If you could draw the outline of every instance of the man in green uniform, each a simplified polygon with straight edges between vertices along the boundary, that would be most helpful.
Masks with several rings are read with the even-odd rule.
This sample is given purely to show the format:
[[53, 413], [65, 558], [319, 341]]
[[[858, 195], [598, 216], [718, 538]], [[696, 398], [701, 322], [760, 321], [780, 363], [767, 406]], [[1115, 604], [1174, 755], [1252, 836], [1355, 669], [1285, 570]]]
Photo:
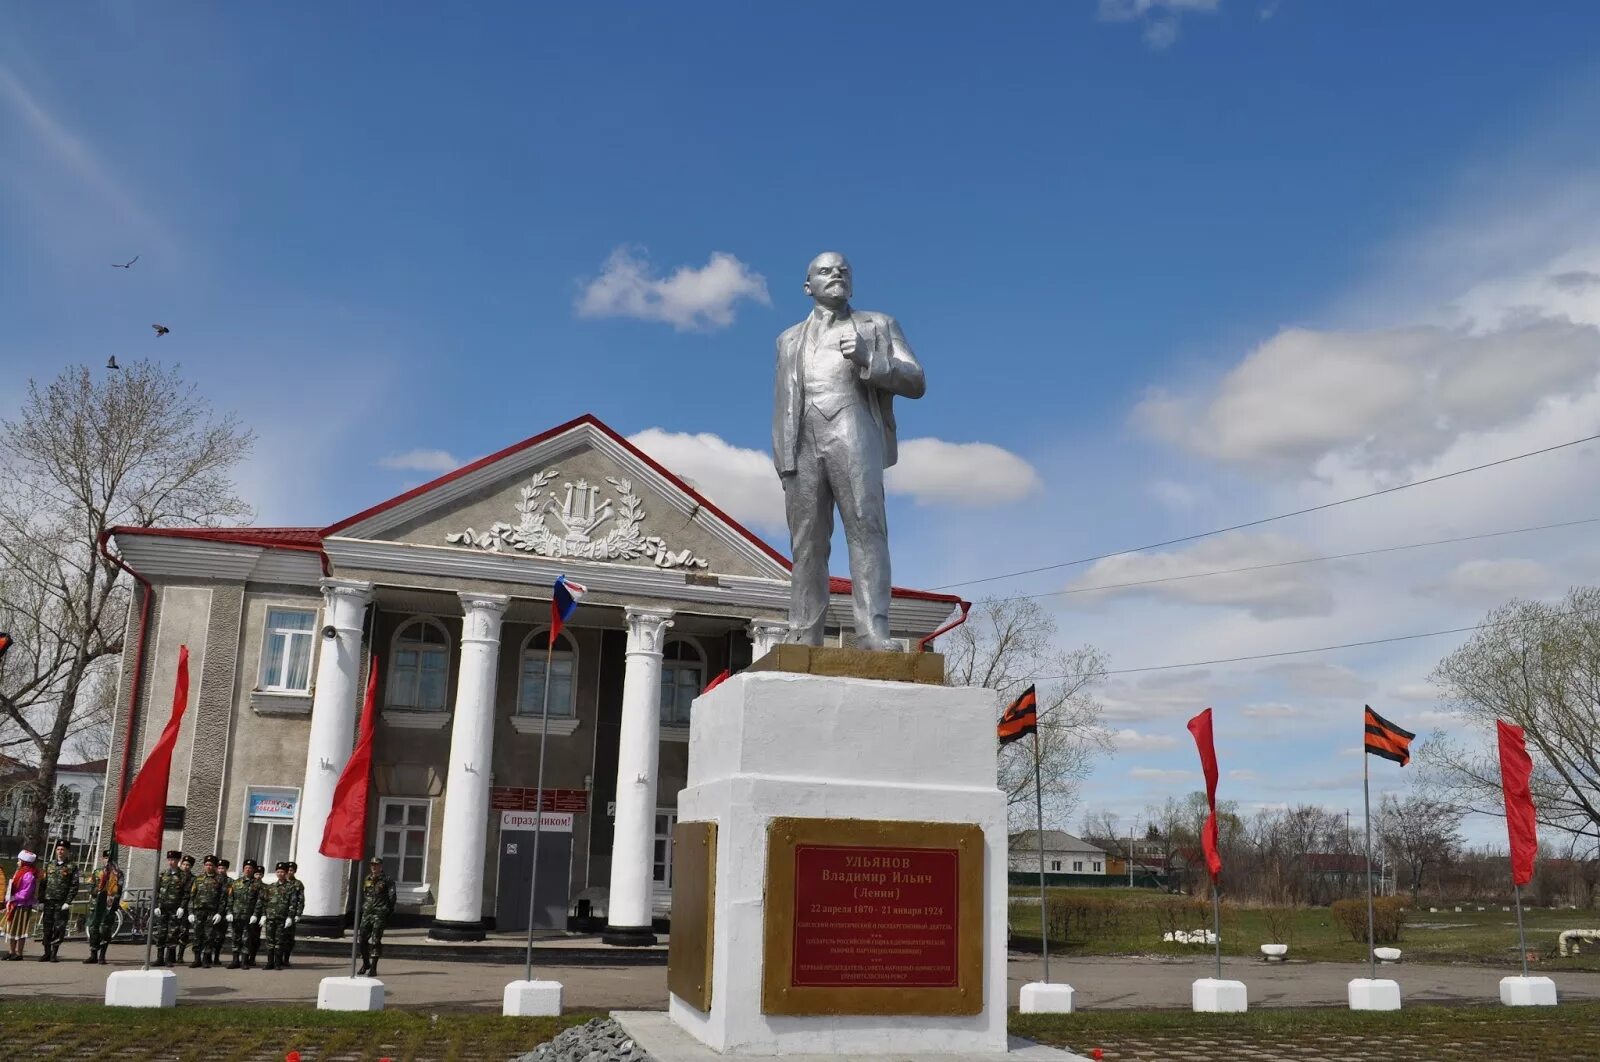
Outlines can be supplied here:
[[257, 915], [258, 899], [261, 886], [259, 880], [252, 876], [255, 864], [251, 858], [243, 862], [241, 877], [230, 886], [226, 919], [231, 939], [232, 960], [227, 969], [238, 969], [245, 965], [241, 956], [254, 950], [248, 947], [249, 932]]
[[286, 914], [287, 918], [281, 951], [280, 966], [287, 969], [296, 940], [296, 928], [304, 907], [305, 897], [304, 884], [297, 879], [297, 863], [289, 860], [286, 865], [291, 896]]
[[264, 887], [262, 894], [262, 925], [268, 957], [265, 969], [276, 970], [281, 967], [280, 958], [285, 925], [289, 920], [288, 912], [292, 897], [292, 888], [287, 877], [287, 863], [280, 862], [275, 865], [276, 880]]
[[180, 853], [177, 849], [166, 852], [167, 868], [158, 878], [151, 922], [151, 940], [158, 951], [153, 966], [176, 965], [176, 948], [179, 939], [178, 927], [185, 913], [182, 908], [187, 899], [189, 877], [180, 865]]
[[204, 858], [204, 873], [195, 880], [191, 895], [188, 923], [193, 929], [194, 956], [189, 968], [194, 969], [211, 966], [211, 944], [213, 935], [220, 932], [223, 900], [216, 856], [209, 855]]
[[76, 894], [79, 882], [77, 867], [70, 862], [68, 845], [58, 842], [54, 854], [54, 861], [45, 868], [38, 890], [38, 906], [41, 910], [41, 936], [43, 951], [40, 961], [59, 962], [59, 950], [65, 939], [71, 903]]
[[191, 944], [193, 936], [192, 920], [187, 918], [196, 879], [193, 869], [195, 862], [194, 856], [184, 854], [180, 861], [180, 868], [185, 875], [183, 891], [177, 914], [176, 931], [177, 935], [174, 965], [181, 964], [184, 960], [184, 953]]
[[121, 872], [114, 862], [111, 849], [102, 851], [102, 866], [93, 876], [91, 881], [87, 929], [89, 952], [84, 964], [106, 964], [106, 950], [116, 927], [116, 916], [121, 900]]
[[376, 976], [378, 963], [382, 953], [382, 934], [396, 903], [395, 886], [393, 880], [383, 873], [382, 859], [375, 855], [369, 862], [369, 872], [362, 884], [361, 909], [358, 938], [362, 963], [359, 976]]
[[229, 929], [227, 919], [231, 912], [230, 894], [234, 883], [228, 872], [231, 865], [227, 858], [218, 858], [217, 863], [217, 871], [219, 882], [220, 902], [219, 909], [222, 920], [217, 923], [215, 932], [210, 935], [210, 944], [208, 954], [208, 965], [215, 966], [220, 964], [220, 953], [229, 936]]
[[264, 865], [254, 861], [251, 877], [253, 883], [254, 903], [253, 914], [247, 919], [245, 968], [252, 970], [255, 966], [255, 960], [261, 941], [264, 920], [263, 913], [266, 886]]

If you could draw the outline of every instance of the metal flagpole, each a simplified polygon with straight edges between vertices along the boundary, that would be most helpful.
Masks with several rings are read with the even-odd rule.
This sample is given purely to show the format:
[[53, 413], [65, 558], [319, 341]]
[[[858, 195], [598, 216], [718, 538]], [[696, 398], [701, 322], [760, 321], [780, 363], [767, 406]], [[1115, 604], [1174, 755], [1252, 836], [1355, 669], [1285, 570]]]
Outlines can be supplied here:
[[1373, 894], [1370, 804], [1370, 764], [1371, 756], [1363, 750], [1366, 865], [1368, 920], [1369, 968], [1371, 979], [1376, 980], [1375, 934], [1375, 919]]
[[355, 978], [357, 968], [356, 961], [360, 938], [361, 908], [363, 890], [361, 886], [360, 870], [361, 864], [359, 859], [352, 861], [352, 887], [355, 899], [354, 912], [354, 921], [352, 927], [352, 944], [350, 977]]
[[1041, 935], [1044, 968], [1043, 977], [1045, 983], [1050, 983], [1049, 961], [1047, 905], [1045, 879], [1045, 845], [1042, 812], [1042, 773], [1038, 731], [1036, 727], [1033, 734], [1034, 740], [1036, 787], [1036, 815], [1039, 856], [1039, 876]]
[[528, 921], [524, 980], [531, 981], [534, 920], [536, 905], [537, 874], [539, 859], [539, 848], [543, 811], [543, 787], [548, 731], [548, 713], [552, 676], [552, 663], [555, 632], [553, 626], [547, 638], [547, 650], [544, 674], [544, 687], [541, 710], [541, 724], [536, 786], [534, 845], [530, 879], [530, 893], [528, 905]]
[[[155, 921], [154, 912], [159, 902], [159, 886], [161, 875], [161, 851], [159, 847], [152, 852], [155, 863], [155, 880], [152, 892], [150, 909], [152, 913], [147, 921], [146, 940], [146, 949], [143, 967], [147, 972], [150, 968], [150, 958], [155, 928]], [[164, 831], [161, 839], [164, 841]]]
[[1214, 937], [1217, 980], [1222, 980], [1222, 962], [1220, 938], [1220, 904], [1218, 882], [1214, 875], [1212, 879], [1213, 893]]
[[1525, 980], [1528, 976], [1528, 969], [1527, 952], [1520, 887], [1514, 884], [1514, 890], [1519, 938], [1519, 948], [1521, 956], [1522, 975]]

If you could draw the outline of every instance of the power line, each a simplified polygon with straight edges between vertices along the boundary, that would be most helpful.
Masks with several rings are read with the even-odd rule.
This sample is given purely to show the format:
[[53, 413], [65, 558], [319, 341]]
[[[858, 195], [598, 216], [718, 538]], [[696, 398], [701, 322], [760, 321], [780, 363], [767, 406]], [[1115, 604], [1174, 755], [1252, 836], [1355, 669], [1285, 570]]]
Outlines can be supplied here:
[[1526, 533], [1600, 523], [1600, 517], [1596, 517], [1499, 531], [1369, 549], [1333, 555], [1326, 555], [1223, 569], [1138, 580], [1086, 586], [1019, 596], [1032, 599], [1079, 594], [1105, 590], [1128, 588], [1232, 574], [1253, 572], [1316, 563], [1344, 560], [1409, 550], [1497, 538]]
[[940, 585], [934, 590], [946, 590], [992, 582], [1084, 564], [1123, 555], [1180, 544], [1312, 513], [1425, 485], [1594, 441], [1600, 438], [1598, 433], [1589, 436], [1402, 484], [1279, 514], [1206, 531], [1139, 546], [1012, 572]]

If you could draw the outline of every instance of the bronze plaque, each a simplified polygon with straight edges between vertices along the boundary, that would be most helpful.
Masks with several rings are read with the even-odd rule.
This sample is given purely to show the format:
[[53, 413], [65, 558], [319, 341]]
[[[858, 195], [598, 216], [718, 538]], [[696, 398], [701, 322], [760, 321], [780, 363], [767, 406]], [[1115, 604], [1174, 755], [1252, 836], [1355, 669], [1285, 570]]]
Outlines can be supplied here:
[[977, 825], [848, 819], [777, 818], [769, 825], [762, 1002], [762, 1013], [788, 1015], [960, 1015], [981, 1013], [983, 1005], [984, 839]]
[[677, 822], [673, 832], [673, 875], [668, 964], [668, 986], [671, 993], [702, 1012], [710, 1011], [712, 992], [712, 965], [714, 929], [715, 872], [717, 828], [715, 821]]

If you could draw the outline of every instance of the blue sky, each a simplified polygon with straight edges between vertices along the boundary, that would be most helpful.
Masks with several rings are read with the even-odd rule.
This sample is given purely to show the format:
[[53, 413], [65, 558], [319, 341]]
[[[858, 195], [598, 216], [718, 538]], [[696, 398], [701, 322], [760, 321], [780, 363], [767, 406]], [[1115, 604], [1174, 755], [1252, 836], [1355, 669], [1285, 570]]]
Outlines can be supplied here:
[[[858, 304], [896, 314], [929, 372], [929, 396], [900, 412], [905, 437], [987, 447], [925, 447], [891, 498], [898, 582], [936, 585], [1183, 534], [1590, 434], [1600, 410], [1600, 227], [1594, 130], [1600, 107], [1593, 5], [1225, 0], [1087, 0], [1035, 6], [856, 5], [835, 14], [775, 5], [480, 5], [461, 13], [287, 4], [264, 8], [129, 3], [13, 6], [0, 14], [0, 408], [14, 409], [20, 380], [112, 354], [179, 359], [208, 396], [259, 431], [260, 448], [241, 480], [265, 522], [325, 523], [585, 410], [645, 442], [781, 545], [765, 466], [772, 336], [806, 311], [798, 285], [812, 253], [838, 247], [856, 264]], [[1600, 574], [1582, 528], [1343, 564], [1053, 599], [1066, 643], [1095, 642], [1125, 669], [1467, 625], [1510, 593], [1544, 596]], [[1365, 699], [1423, 730], [1442, 721], [1425, 678], [1450, 638], [1352, 652], [1115, 678], [1105, 694], [1121, 748], [1086, 788], [1087, 802], [1125, 815], [1198, 781], [1182, 718], [1214, 703], [1230, 794], [1247, 805], [1356, 799], [1353, 713]], [[1592, 453], [1571, 451], [1407, 496], [1175, 550], [971, 589], [1040, 592], [1594, 516]]]

